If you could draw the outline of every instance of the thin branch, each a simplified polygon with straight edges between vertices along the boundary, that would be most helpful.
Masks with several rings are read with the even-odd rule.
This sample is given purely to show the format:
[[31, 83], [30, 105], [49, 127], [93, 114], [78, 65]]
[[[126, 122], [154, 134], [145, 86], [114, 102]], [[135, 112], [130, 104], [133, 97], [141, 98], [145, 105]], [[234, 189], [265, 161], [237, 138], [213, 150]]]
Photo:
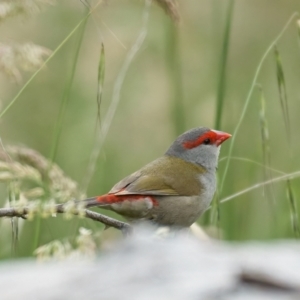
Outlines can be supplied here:
[[[96, 212], [90, 210], [84, 209], [83, 211], [85, 217], [93, 220], [96, 221], [100, 222], [109, 227], [112, 227], [122, 231], [124, 233], [128, 233], [132, 231], [132, 226], [127, 223], [117, 220]], [[26, 219], [26, 215], [29, 213], [29, 209], [27, 207], [21, 208], [16, 208], [10, 207], [12, 208], [0, 208], [0, 218], [3, 217], [20, 217]], [[60, 204], [56, 206], [56, 212], [61, 214], [66, 212], [64, 207], [65, 206]], [[71, 214], [78, 215], [79, 215], [79, 211], [75, 211]]]

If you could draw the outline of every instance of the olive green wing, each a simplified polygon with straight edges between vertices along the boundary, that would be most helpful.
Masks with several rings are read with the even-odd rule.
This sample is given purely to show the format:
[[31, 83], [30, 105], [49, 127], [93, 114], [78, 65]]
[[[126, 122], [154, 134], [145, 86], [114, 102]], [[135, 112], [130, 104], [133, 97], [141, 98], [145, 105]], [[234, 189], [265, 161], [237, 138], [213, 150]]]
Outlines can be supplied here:
[[111, 189], [109, 193], [120, 195], [132, 194], [153, 195], [178, 195], [177, 191], [168, 182], [168, 176], [163, 172], [157, 172], [157, 164], [150, 164], [146, 167], [128, 176], [119, 182]]
[[120, 195], [132, 194], [155, 195], [181, 195], [185, 196], [194, 195], [199, 195], [203, 187], [201, 183], [198, 179], [199, 175], [204, 172], [203, 168], [190, 163], [186, 162], [181, 159], [174, 157], [163, 156], [149, 164], [140, 170], [130, 175], [122, 180], [113, 187], [109, 193]]

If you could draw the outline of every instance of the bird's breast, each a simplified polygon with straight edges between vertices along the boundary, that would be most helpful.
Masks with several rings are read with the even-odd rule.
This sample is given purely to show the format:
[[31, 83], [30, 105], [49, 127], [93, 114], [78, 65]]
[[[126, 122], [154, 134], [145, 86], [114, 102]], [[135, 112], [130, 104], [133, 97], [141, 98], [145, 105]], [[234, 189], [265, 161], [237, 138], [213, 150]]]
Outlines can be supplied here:
[[202, 203], [208, 207], [212, 200], [215, 192], [216, 190], [216, 179], [215, 174], [211, 172], [207, 172], [207, 173], [199, 175], [198, 180], [200, 181], [202, 189], [200, 195]]

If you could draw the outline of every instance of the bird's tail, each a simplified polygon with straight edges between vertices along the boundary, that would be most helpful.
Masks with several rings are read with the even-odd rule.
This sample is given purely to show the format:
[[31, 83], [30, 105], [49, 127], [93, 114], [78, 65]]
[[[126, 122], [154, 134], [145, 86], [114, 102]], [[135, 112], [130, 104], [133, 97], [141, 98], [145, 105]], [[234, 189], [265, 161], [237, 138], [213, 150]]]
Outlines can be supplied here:
[[88, 198], [83, 200], [78, 201], [78, 203], [83, 203], [86, 208], [98, 206], [101, 206], [102, 203], [97, 199], [100, 197], [90, 197], [92, 198]]
[[[124, 197], [122, 196], [117, 196], [113, 194], [104, 194], [106, 195], [97, 196], [81, 200], [76, 200], [72, 201], [75, 205], [84, 206], [84, 208], [87, 208], [99, 206], [103, 207], [108, 206], [114, 203], [117, 203], [122, 201]], [[59, 212], [60, 210], [63, 211], [66, 206], [66, 203], [62, 203], [64, 204], [58, 204], [56, 207], [56, 208]]]
[[81, 200], [75, 200], [64, 203], [58, 204], [57, 203], [56, 208], [57, 212], [64, 212], [69, 203], [70, 203], [76, 206], [86, 208], [106, 205], [106, 203], [101, 203], [101, 200], [99, 203], [99, 197], [93, 197], [85, 199]]
[[122, 201], [124, 197], [120, 196], [117, 196], [113, 194], [104, 194], [104, 195], [88, 198], [80, 201], [77, 203], [84, 203], [86, 208], [90, 207], [99, 206], [105, 206]]

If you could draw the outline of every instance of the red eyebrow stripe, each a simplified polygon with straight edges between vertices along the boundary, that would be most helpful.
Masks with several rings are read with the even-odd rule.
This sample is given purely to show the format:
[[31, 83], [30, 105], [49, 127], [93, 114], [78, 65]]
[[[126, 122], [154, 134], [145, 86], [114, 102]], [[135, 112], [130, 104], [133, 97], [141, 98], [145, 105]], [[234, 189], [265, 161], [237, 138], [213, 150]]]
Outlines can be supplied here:
[[209, 139], [210, 139], [212, 143], [214, 143], [217, 137], [217, 133], [216, 133], [213, 131], [208, 131], [194, 140], [187, 141], [183, 143], [183, 146], [187, 149], [191, 149], [196, 147], [203, 143], [204, 140]]

